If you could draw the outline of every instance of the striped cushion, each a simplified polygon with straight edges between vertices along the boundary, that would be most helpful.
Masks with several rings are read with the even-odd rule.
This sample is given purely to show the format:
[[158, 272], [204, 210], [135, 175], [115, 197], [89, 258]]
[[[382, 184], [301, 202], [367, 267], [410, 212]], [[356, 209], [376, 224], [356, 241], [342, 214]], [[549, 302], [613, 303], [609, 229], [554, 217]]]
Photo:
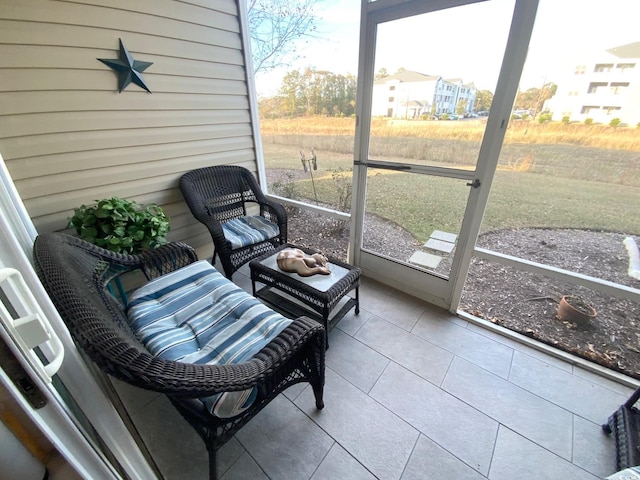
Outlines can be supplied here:
[[[196, 364], [228, 364], [239, 363], [249, 360], [280, 333], [291, 321], [269, 309], [256, 299], [228, 280], [206, 261], [199, 261], [150, 281], [132, 294], [127, 310], [128, 318], [133, 329], [150, 353], [160, 358]], [[202, 399], [209, 411], [218, 417], [226, 418], [237, 415], [250, 406], [256, 395], [255, 388], [240, 392], [229, 392]]]
[[225, 238], [230, 245], [232, 249], [235, 249], [262, 242], [279, 235], [279, 229], [278, 225], [259, 215], [242, 217], [228, 221], [222, 225]]

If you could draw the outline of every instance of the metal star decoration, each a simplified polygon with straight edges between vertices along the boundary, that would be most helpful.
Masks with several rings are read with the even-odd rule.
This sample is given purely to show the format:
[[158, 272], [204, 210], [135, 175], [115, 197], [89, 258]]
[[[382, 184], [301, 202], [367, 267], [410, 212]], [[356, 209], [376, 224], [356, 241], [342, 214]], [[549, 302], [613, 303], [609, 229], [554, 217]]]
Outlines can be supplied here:
[[152, 65], [152, 62], [144, 62], [133, 59], [120, 38], [120, 52], [119, 59], [104, 59], [98, 58], [98, 60], [115, 70], [118, 74], [118, 87], [120, 93], [132, 82], [138, 85], [150, 93], [151, 93], [142, 76], [142, 72]]

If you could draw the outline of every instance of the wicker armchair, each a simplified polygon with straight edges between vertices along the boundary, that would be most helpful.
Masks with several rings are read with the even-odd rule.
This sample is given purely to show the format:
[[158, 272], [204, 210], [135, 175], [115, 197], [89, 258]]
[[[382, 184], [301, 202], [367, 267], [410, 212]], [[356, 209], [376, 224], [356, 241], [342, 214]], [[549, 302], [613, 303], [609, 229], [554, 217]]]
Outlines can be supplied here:
[[[214, 245], [213, 264], [218, 254], [227, 278], [232, 278], [233, 273], [244, 264], [279, 245], [287, 243], [287, 215], [283, 206], [266, 198], [252, 173], [244, 167], [224, 165], [197, 169], [187, 173], [181, 177], [179, 185], [186, 202], [195, 218], [206, 226], [211, 234]], [[277, 231], [261, 238], [253, 243], [238, 245], [233, 245], [225, 228], [232, 221], [237, 221], [250, 215], [250, 208], [252, 204], [259, 207], [259, 216], [277, 225]]]
[[[216, 451], [244, 425], [284, 389], [298, 382], [308, 382], [312, 385], [318, 410], [323, 408], [324, 360], [325, 331], [320, 324], [305, 317], [294, 320], [274, 339], [248, 361], [236, 364], [218, 365], [187, 363], [165, 360], [151, 354], [143, 345], [130, 327], [124, 305], [110, 292], [109, 283], [126, 272], [140, 271], [149, 279], [166, 275], [197, 260], [194, 250], [185, 244], [173, 243], [136, 255], [116, 254], [61, 232], [39, 235], [34, 245], [34, 264], [39, 277], [77, 344], [104, 372], [135, 386], [165, 394], [175, 407], [204, 440], [209, 454], [210, 479], [216, 479]], [[257, 391], [255, 401], [243, 412], [231, 418], [220, 418], [210, 413], [199, 399], [223, 392], [247, 390]], [[220, 278], [224, 284], [230, 281]]]

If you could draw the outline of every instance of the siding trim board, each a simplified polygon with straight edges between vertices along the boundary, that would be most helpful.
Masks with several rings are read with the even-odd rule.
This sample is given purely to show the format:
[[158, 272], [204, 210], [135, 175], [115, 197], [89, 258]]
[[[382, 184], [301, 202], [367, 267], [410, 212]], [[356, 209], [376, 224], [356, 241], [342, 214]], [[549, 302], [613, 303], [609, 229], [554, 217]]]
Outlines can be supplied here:
[[[232, 18], [224, 18], [228, 16], [237, 17], [237, 10], [233, 1], [219, 2], [210, 2], [208, 7], [215, 6], [219, 8], [207, 8], [203, 5], [196, 5], [184, 1], [180, 8], [176, 8], [176, 2], [172, 0], [147, 0], [148, 2], [125, 0], [109, 0], [109, 6], [103, 0], [58, 0], [71, 3], [102, 8], [113, 9], [119, 12], [124, 11], [137, 14], [150, 15], [148, 3], [153, 2], [153, 15], [164, 19], [176, 20], [185, 23], [220, 29], [227, 29], [235, 23]], [[235, 30], [231, 30], [236, 33], [239, 31], [239, 27]]]
[[[114, 92], [114, 83], [117, 87], [117, 74], [112, 71], [111, 75], [105, 75], [105, 70], [73, 70], [57, 68], [29, 68], [30, 75], [25, 76], [24, 69], [8, 69], [4, 72], [0, 89], [5, 92], [17, 92], [78, 90], [77, 81], [85, 86], [84, 90], [94, 91], [99, 90], [110, 92]], [[166, 75], [160, 75], [144, 71], [143, 76], [145, 83], [154, 85], [153, 94], [168, 93], [201, 94], [212, 95], [246, 95], [246, 85], [243, 81], [189, 76], [180, 76], [176, 74]], [[132, 89], [136, 90], [142, 88], [132, 82], [126, 89]], [[144, 61], [155, 60], [152, 64], [158, 63], [157, 59], [147, 57]]]
[[[0, 44], [36, 47], [57, 47], [61, 50], [56, 55], [64, 55], [75, 50], [89, 49], [97, 51], [95, 58], [117, 51], [119, 47], [118, 38], [122, 38], [133, 47], [129, 52], [139, 55], [161, 54], [162, 56], [186, 60], [229, 63], [225, 56], [233, 59], [231, 63], [243, 66], [242, 59], [238, 54], [237, 45], [224, 46], [222, 41], [216, 43], [217, 33], [214, 29], [207, 39], [208, 43], [190, 41], [174, 38], [109, 29], [99, 29], [78, 25], [70, 25], [38, 22], [29, 24], [33, 30], [25, 29], [25, 22], [0, 19]], [[38, 65], [42, 62], [45, 66], [48, 59], [30, 58], [28, 60]]]
[[[3, 19], [23, 21], [29, 23], [33, 22], [45, 24], [79, 25], [122, 32], [129, 32], [174, 38], [205, 44], [241, 49], [239, 22], [235, 16], [222, 14], [216, 17], [215, 23], [222, 23], [226, 27], [205, 26], [170, 18], [162, 17], [155, 14], [157, 0], [137, 1], [141, 9], [143, 4], [147, 13], [141, 13], [109, 7], [89, 5], [53, 0], [22, 0], [11, 8], [3, 8]], [[188, 4], [172, 1], [176, 11], [185, 8]], [[211, 37], [212, 32], [216, 34], [215, 41]]]
[[249, 112], [245, 110], [175, 110], [166, 115], [160, 114], [156, 111], [127, 111], [125, 116], [121, 111], [83, 112], [53, 112], [37, 114], [8, 115], [3, 117], [3, 128], [0, 132], [0, 139], [7, 138], [58, 133], [108, 130], [110, 125], [114, 129], [193, 126], [202, 125], [213, 126], [217, 125], [249, 123], [250, 119]]
[[[5, 115], [37, 113], [90, 111], [107, 111], [120, 110], [124, 112], [131, 110], [155, 110], [160, 111], [192, 109], [196, 110], [249, 109], [248, 100], [246, 96], [187, 94], [170, 94], [156, 93], [150, 94], [143, 90], [129, 89], [118, 95], [116, 79], [113, 78], [114, 91], [88, 91], [79, 89], [67, 91], [56, 90], [48, 91], [0, 93], [0, 105]], [[153, 100], [146, 98], [154, 96]]]
[[[109, 187], [119, 183], [126, 183], [131, 175], [150, 178], [165, 174], [182, 173], [183, 169], [182, 165], [178, 165], [175, 157], [167, 160], [159, 160], [143, 163], [136, 163], [134, 167], [130, 165], [123, 165], [119, 167], [108, 167], [76, 171], [73, 179], [85, 188]], [[41, 176], [15, 181], [17, 187], [26, 197], [45, 196], [54, 195], [69, 185], [68, 174], [63, 173], [46, 176], [46, 183]], [[250, 142], [245, 142], [245, 150], [229, 150], [216, 153], [209, 153], [196, 157], [188, 157], [182, 158], [183, 163], [190, 165], [190, 168], [197, 168], [207, 166], [224, 164], [226, 159], [241, 156], [245, 158], [252, 155]]]
[[230, 124], [229, 125], [169, 127], [165, 128], [140, 128], [124, 130], [98, 130], [82, 132], [70, 132], [32, 136], [28, 138], [26, 143], [19, 137], [14, 137], [3, 142], [4, 152], [15, 160], [26, 157], [41, 156], [79, 151], [84, 152], [98, 150], [128, 147], [136, 148], [140, 146], [172, 143], [186, 143], [190, 141], [197, 141], [238, 137], [251, 135], [251, 130], [247, 124]]
[[97, 169], [111, 166], [130, 165], [132, 156], [136, 159], [138, 163], [151, 162], [173, 159], [177, 162], [189, 164], [189, 159], [216, 153], [234, 151], [251, 148], [245, 137], [212, 139], [191, 142], [161, 144], [133, 147], [128, 147], [124, 150], [112, 148], [107, 150], [94, 151], [66, 152], [60, 154], [28, 157], [12, 161], [13, 168], [11, 177], [16, 181], [36, 177], [37, 178], [70, 172], [78, 172]]

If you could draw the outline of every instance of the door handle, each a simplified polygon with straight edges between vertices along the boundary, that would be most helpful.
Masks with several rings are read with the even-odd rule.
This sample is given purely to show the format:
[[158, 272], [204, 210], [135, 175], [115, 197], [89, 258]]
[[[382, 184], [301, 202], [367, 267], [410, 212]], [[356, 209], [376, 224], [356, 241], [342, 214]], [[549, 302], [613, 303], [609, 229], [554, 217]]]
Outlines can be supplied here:
[[[15, 315], [10, 312], [3, 302], [0, 302], [0, 320], [4, 328], [24, 357], [42, 380], [46, 383], [51, 383], [52, 376], [60, 369], [64, 356], [64, 347], [61, 341], [49, 323], [19, 271], [12, 268], [1, 268], [0, 273], [0, 284], [4, 296], [10, 303]], [[51, 353], [49, 363], [45, 365], [40, 357], [34, 350], [38, 346], [46, 344]]]
[[480, 187], [481, 183], [479, 180], [480, 179], [474, 179], [473, 182], [469, 182], [465, 184], [473, 188], [477, 188]]

